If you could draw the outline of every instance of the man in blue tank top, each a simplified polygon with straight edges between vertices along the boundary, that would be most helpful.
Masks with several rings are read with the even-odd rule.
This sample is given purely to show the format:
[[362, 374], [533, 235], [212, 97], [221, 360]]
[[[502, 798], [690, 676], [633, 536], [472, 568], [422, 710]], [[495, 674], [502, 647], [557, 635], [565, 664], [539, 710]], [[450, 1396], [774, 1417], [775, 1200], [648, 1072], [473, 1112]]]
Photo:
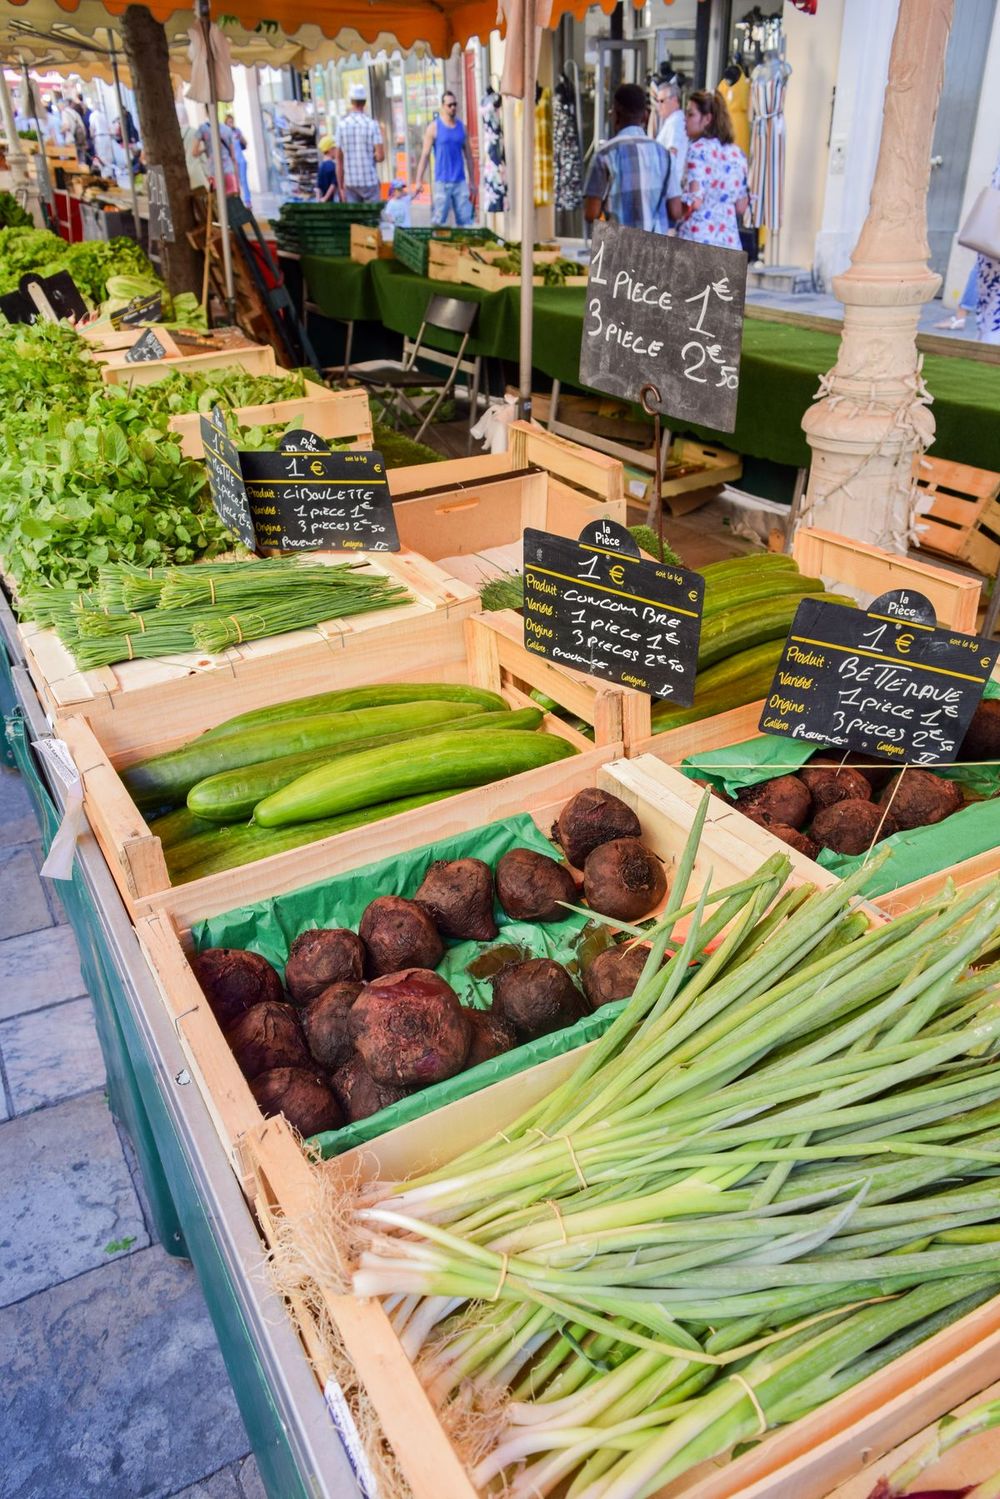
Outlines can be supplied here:
[[476, 193], [473, 158], [464, 124], [457, 117], [457, 97], [450, 91], [446, 91], [441, 98], [442, 109], [426, 130], [415, 180], [414, 198], [422, 191], [423, 179], [432, 150], [434, 158], [432, 224], [438, 226], [447, 224], [449, 212], [453, 210], [456, 226], [471, 226]]

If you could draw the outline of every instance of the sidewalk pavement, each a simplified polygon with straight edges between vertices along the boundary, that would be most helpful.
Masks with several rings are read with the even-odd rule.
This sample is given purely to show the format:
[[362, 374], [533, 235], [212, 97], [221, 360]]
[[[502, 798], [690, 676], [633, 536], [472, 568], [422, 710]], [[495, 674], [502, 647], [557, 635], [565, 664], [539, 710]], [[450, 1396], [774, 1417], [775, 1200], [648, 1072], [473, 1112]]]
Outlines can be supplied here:
[[18, 774], [0, 770], [0, 1454], [1, 1499], [266, 1499], [194, 1270], [153, 1242], [134, 1153], [108, 1110], [103, 1066], [89, 998], [83, 991], [75, 943], [52, 882], [40, 880], [41, 848], [29, 799]]

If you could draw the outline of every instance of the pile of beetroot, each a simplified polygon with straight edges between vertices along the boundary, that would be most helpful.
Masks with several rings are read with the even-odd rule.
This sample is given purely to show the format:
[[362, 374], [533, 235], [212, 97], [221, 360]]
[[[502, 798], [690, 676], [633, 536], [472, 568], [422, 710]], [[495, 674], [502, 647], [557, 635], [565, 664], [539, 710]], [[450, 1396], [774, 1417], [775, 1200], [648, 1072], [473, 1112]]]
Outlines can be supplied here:
[[639, 821], [625, 802], [601, 790], [587, 789], [567, 802], [551, 832], [567, 862], [519, 846], [502, 855], [494, 869], [475, 857], [434, 862], [411, 897], [380, 895], [364, 909], [357, 933], [343, 928], [306, 930], [291, 943], [283, 980], [267, 959], [247, 950], [212, 948], [193, 959], [194, 971], [265, 1116], [281, 1113], [305, 1136], [364, 1119], [410, 1094], [578, 1020], [600, 1006], [632, 994], [649, 950], [641, 944], [607, 946], [583, 969], [581, 990], [566, 967], [547, 957], [504, 961], [492, 975], [492, 1005], [487, 1011], [463, 1007], [451, 986], [435, 970], [445, 954], [445, 940], [489, 942], [498, 936], [495, 901], [512, 921], [543, 924], [565, 920], [582, 896], [592, 910], [630, 924], [650, 914], [664, 898], [668, 884], [659, 859], [642, 843]]

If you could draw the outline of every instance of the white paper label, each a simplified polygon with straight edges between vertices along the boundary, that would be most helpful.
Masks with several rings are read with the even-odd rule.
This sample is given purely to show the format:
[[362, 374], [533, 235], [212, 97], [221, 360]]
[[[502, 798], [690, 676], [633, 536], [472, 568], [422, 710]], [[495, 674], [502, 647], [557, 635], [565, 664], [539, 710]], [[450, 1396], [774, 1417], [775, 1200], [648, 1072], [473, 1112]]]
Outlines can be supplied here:
[[355, 1422], [343, 1393], [334, 1378], [330, 1377], [325, 1384], [324, 1394], [331, 1416], [340, 1436], [347, 1456], [364, 1499], [378, 1499], [378, 1489]]
[[85, 825], [83, 802], [83, 784], [71, 753], [65, 742], [53, 736], [48, 736], [31, 743], [62, 787], [65, 806], [63, 818], [39, 873], [44, 877], [59, 880], [71, 880], [76, 842]]

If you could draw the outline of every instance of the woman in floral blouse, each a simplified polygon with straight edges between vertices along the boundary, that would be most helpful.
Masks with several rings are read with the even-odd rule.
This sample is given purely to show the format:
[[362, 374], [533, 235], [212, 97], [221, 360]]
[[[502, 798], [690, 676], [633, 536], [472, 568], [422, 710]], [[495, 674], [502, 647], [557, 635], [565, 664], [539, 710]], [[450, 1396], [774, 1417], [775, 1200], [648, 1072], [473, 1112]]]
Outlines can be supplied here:
[[677, 226], [678, 237], [741, 250], [737, 220], [745, 213], [748, 203], [746, 157], [733, 142], [732, 126], [725, 100], [717, 93], [697, 91], [690, 95], [685, 112], [685, 125], [689, 143], [680, 197], [671, 200], [670, 213]]

